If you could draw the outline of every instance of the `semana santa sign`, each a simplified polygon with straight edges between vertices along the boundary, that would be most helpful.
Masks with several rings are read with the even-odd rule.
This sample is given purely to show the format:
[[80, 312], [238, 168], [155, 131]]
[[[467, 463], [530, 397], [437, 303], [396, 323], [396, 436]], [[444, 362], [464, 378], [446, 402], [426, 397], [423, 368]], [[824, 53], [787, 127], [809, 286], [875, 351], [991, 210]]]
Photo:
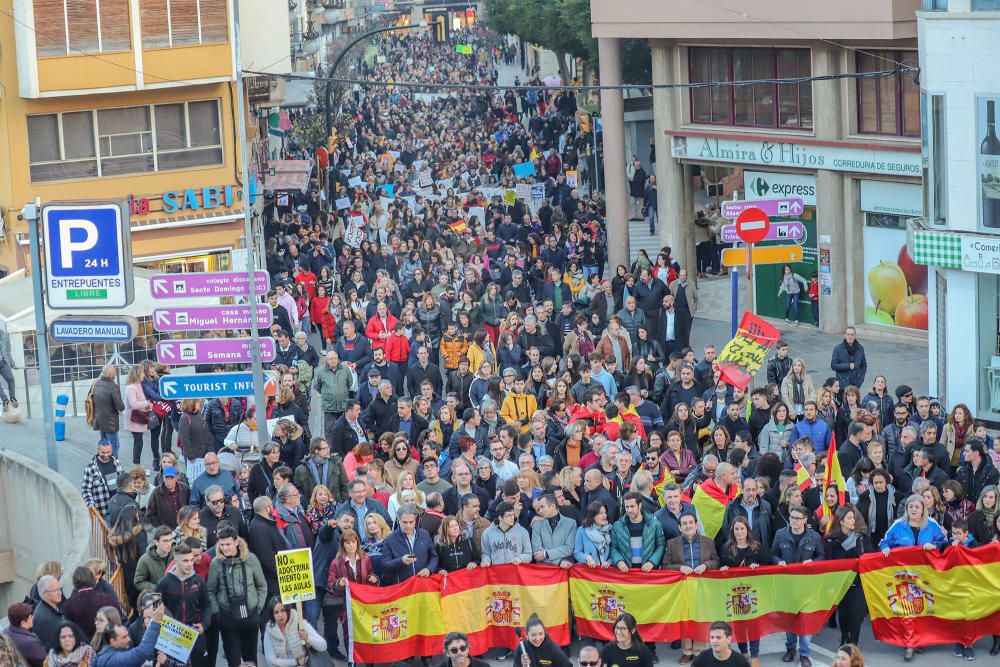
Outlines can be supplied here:
[[275, 557], [281, 600], [283, 604], [288, 604], [316, 599], [313, 575], [312, 553], [310, 549], [306, 548], [278, 552]]
[[727, 343], [717, 358], [715, 366], [721, 371], [721, 379], [732, 386], [745, 389], [762, 366], [768, 353], [780, 338], [780, 333], [776, 328], [757, 316], [749, 312], [745, 312], [735, 337]]

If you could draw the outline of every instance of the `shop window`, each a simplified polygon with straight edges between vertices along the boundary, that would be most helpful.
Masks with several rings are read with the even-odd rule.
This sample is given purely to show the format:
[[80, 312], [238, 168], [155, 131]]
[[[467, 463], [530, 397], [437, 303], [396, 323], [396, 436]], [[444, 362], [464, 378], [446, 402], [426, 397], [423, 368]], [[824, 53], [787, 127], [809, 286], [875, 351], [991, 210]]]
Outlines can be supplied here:
[[128, 50], [130, 46], [129, 0], [34, 0], [33, 7], [36, 24], [35, 38], [37, 56], [61, 56], [85, 53], [102, 53]]
[[228, 13], [227, 0], [140, 0], [140, 16], [143, 48], [155, 48], [228, 42]]
[[[898, 72], [892, 75], [875, 78], [858, 78], [857, 83], [857, 115], [858, 131], [862, 133], [920, 137], [920, 108], [919, 89], [914, 72]], [[856, 69], [859, 74], [891, 70], [897, 67], [896, 63], [917, 64], [916, 52], [888, 51], [857, 52], [856, 59]]]
[[[802, 129], [811, 129], [813, 123], [811, 82], [784, 84], [768, 83], [740, 86], [718, 86], [690, 89], [691, 122], [737, 126]], [[724, 48], [692, 47], [689, 51], [689, 80], [693, 83], [701, 83], [806, 77], [811, 75], [810, 51], [806, 49]]]
[[220, 164], [224, 162], [219, 104], [218, 99], [152, 106], [142, 106], [28, 116], [29, 155], [31, 180], [35, 182], [141, 173]]

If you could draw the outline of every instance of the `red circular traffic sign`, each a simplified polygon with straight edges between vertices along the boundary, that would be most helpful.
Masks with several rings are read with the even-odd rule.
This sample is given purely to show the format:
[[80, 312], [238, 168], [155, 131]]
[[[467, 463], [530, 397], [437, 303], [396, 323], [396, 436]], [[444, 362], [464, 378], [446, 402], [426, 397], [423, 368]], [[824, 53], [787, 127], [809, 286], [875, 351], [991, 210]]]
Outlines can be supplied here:
[[762, 242], [767, 236], [770, 229], [770, 221], [768, 215], [761, 208], [751, 207], [741, 212], [736, 221], [736, 231], [738, 236], [745, 242], [750, 244]]

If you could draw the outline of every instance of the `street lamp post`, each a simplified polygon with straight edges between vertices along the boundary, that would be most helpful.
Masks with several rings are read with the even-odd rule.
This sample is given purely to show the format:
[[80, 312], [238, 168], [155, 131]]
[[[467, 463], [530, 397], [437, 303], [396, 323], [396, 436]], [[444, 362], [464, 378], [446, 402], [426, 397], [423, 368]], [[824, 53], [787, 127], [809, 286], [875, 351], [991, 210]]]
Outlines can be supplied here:
[[357, 44], [377, 34], [394, 31], [405, 30], [420, 27], [426, 27], [427, 23], [422, 21], [417, 26], [411, 25], [393, 25], [373, 30], [360, 35], [352, 41], [339, 53], [328, 71], [325, 89], [325, 114], [327, 137], [332, 136], [333, 130], [333, 113], [331, 100], [334, 74], [349, 51]]

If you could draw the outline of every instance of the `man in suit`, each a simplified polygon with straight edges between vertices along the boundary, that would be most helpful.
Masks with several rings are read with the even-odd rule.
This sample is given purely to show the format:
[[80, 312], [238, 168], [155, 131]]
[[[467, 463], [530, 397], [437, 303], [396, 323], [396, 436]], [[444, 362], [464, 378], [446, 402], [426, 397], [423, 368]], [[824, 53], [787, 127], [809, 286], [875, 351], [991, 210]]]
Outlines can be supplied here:
[[696, 286], [688, 281], [688, 274], [686, 269], [681, 269], [678, 274], [678, 278], [670, 283], [669, 290], [674, 299], [674, 307], [677, 314], [677, 334], [678, 346], [682, 349], [690, 346], [690, 333], [694, 315], [698, 310], [699, 299]]
[[[713, 540], [698, 533], [698, 520], [696, 514], [685, 513], [681, 515], [679, 524], [681, 535], [667, 541], [662, 565], [663, 569], [675, 570], [685, 574], [701, 574], [707, 570], [714, 570], [720, 568], [720, 561]], [[705, 647], [700, 643], [688, 638], [682, 638], [682, 656], [678, 659], [679, 664], [687, 664], [693, 661], [695, 656]]]
[[665, 294], [662, 299], [662, 307], [658, 312], [656, 320], [656, 335], [664, 354], [665, 363], [671, 353], [682, 349], [678, 338], [680, 326], [679, 315], [675, 307], [674, 297], [670, 294]]

